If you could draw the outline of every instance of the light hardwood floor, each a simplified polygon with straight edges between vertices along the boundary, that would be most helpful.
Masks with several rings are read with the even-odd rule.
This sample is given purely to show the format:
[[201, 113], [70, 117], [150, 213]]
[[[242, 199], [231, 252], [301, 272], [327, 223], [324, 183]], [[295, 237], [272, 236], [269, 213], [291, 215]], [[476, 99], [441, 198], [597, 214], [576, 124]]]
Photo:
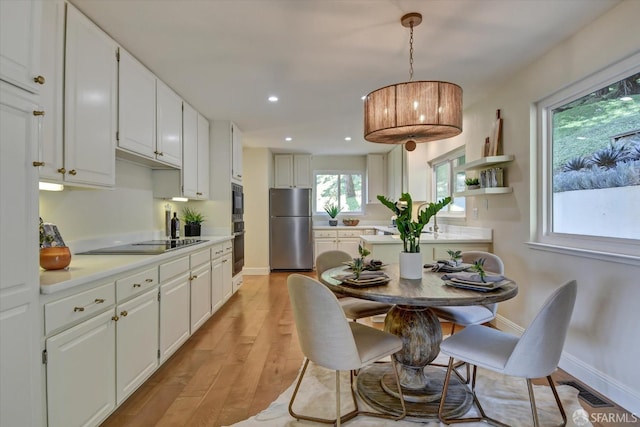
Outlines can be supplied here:
[[[102, 425], [107, 427], [172, 426], [202, 426], [213, 427], [229, 425], [252, 416], [265, 408], [294, 381], [304, 358], [299, 348], [289, 303], [286, 280], [289, 273], [274, 273], [267, 276], [245, 276], [241, 289], [208, 321], [141, 387], [114, 413]], [[580, 402], [589, 413], [601, 412], [605, 416], [610, 413], [623, 414], [622, 408], [590, 408], [588, 404]], [[553, 376], [558, 381], [575, 379], [560, 370]], [[629, 423], [595, 423], [595, 427], [627, 426]], [[443, 325], [443, 331], [449, 331], [451, 326]]]

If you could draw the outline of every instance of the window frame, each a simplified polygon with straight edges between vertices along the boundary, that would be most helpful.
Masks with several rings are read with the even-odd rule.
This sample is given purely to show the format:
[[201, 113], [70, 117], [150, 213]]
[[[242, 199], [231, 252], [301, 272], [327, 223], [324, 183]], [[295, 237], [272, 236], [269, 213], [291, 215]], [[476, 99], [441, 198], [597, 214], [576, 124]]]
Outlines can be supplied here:
[[[435, 158], [428, 162], [429, 166], [431, 169], [431, 192], [433, 200], [437, 198], [437, 185], [436, 170], [437, 166], [447, 163], [449, 164], [449, 195], [452, 199], [459, 198], [465, 199], [465, 208], [460, 211], [453, 211], [449, 210], [450, 204], [438, 213], [438, 217], [445, 217], [466, 219], [466, 198], [463, 196], [454, 197], [454, 193], [456, 193], [455, 184], [455, 177], [459, 172], [454, 171], [456, 167], [464, 165], [466, 162], [466, 147], [463, 145]], [[459, 164], [455, 164], [458, 159], [464, 156], [465, 158], [465, 163]]]
[[553, 232], [553, 180], [552, 113], [555, 108], [564, 105], [615, 82], [640, 72], [640, 52], [557, 91], [533, 104], [535, 119], [532, 123], [536, 128], [535, 137], [531, 138], [532, 152], [537, 153], [531, 165], [531, 182], [535, 189], [532, 193], [532, 228], [529, 244], [532, 248], [636, 265], [640, 265], [640, 240]]
[[[365, 215], [364, 205], [365, 207], [365, 174], [360, 170], [314, 170], [313, 177], [313, 209], [314, 215], [328, 215], [322, 206], [317, 206], [317, 196], [318, 192], [317, 187], [317, 175], [359, 175], [361, 180], [361, 188], [360, 201], [361, 211], [342, 211], [339, 213], [351, 216], [361, 216]], [[340, 191], [340, 186], [338, 186], [338, 191]], [[340, 196], [338, 196], [338, 201], [339, 203]]]

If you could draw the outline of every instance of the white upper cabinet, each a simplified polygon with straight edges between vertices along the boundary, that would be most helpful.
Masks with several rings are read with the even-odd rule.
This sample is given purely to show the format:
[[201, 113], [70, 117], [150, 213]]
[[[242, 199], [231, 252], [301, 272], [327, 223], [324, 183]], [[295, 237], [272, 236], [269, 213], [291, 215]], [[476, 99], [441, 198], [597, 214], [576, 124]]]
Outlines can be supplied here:
[[183, 156], [182, 179], [183, 194], [185, 197], [194, 198], [197, 196], [198, 188], [198, 112], [189, 105], [185, 103], [183, 109]]
[[66, 49], [65, 64], [65, 116], [64, 120], [65, 162], [63, 172], [65, 181], [76, 183], [103, 186], [113, 186], [115, 182], [115, 146], [117, 123], [117, 45], [111, 38], [71, 5], [67, 5]]
[[274, 177], [274, 187], [279, 188], [312, 188], [311, 165], [311, 155], [305, 154], [276, 154], [274, 157], [274, 166], [275, 170]]
[[386, 160], [387, 171], [386, 180], [387, 183], [386, 192], [388, 198], [395, 201], [401, 197], [403, 180], [403, 145], [398, 145], [387, 153]]
[[118, 147], [138, 154], [151, 159], [155, 159], [156, 137], [156, 76], [125, 50], [120, 49], [119, 72], [119, 103], [118, 116], [119, 120]]
[[64, 182], [64, 175], [58, 171], [64, 167], [63, 146], [64, 56], [65, 9], [65, 0], [42, 1], [41, 54], [40, 61], [41, 75], [46, 79], [40, 90], [40, 102], [45, 115], [41, 117], [42, 123], [40, 143], [38, 149], [38, 158], [40, 179], [47, 181]]
[[231, 126], [231, 133], [232, 155], [232, 180], [239, 182], [243, 181], [242, 180], [242, 134], [236, 125], [232, 123]]
[[209, 162], [210, 140], [209, 134], [210, 128], [209, 122], [203, 115], [198, 113], [197, 122], [198, 157], [197, 166], [198, 174], [196, 196], [200, 199], [209, 199], [209, 190], [210, 168]]
[[385, 155], [381, 154], [369, 154], [367, 157], [367, 204], [380, 204], [377, 198], [377, 195], [387, 195], [386, 187], [385, 160]]
[[178, 168], [182, 168], [182, 99], [165, 84], [161, 81], [157, 79], [157, 91], [156, 95], [157, 103], [157, 134], [156, 157], [158, 161], [169, 164]]
[[41, 85], [45, 80], [39, 71], [40, 51], [40, 25], [41, 1], [30, 0], [8, 1], [2, 0], [0, 4], [0, 75], [1, 79], [28, 91], [38, 93]]

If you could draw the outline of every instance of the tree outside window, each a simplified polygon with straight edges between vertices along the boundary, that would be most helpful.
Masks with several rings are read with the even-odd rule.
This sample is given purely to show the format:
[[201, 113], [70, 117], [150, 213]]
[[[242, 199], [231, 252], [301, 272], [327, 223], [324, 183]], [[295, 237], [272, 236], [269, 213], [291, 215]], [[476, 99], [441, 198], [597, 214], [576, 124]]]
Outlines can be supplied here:
[[317, 172], [315, 175], [315, 208], [316, 212], [324, 212], [324, 206], [331, 203], [337, 204], [342, 213], [362, 213], [363, 200], [362, 185], [363, 181], [361, 172]]

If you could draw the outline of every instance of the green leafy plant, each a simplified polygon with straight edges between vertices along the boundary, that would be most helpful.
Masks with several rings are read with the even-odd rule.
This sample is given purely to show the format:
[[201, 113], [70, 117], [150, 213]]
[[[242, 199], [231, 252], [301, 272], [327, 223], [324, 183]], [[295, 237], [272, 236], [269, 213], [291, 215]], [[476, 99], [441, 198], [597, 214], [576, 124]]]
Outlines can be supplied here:
[[370, 251], [359, 244], [358, 250], [360, 257], [353, 260], [352, 267], [356, 280], [360, 277], [360, 273], [365, 269], [366, 265], [364, 260], [370, 253]]
[[457, 263], [462, 257], [461, 252], [460, 250], [456, 251], [452, 250], [447, 250], [447, 252], [449, 255], [451, 260]]
[[485, 277], [486, 277], [486, 273], [484, 269], [484, 265], [485, 259], [483, 258], [479, 258], [479, 259], [475, 261], [471, 268], [478, 273], [482, 282], [486, 282]]
[[192, 208], [186, 207], [182, 210], [183, 220], [185, 224], [201, 224], [205, 219], [204, 215]]
[[479, 181], [478, 178], [471, 178], [467, 177], [466, 179], [465, 177], [465, 185], [470, 186], [475, 185], [479, 185]]
[[329, 203], [324, 206], [324, 209], [331, 218], [333, 219], [339, 214], [341, 210], [336, 204], [332, 203]]
[[403, 252], [415, 253], [420, 252], [419, 242], [422, 231], [425, 226], [433, 216], [452, 201], [451, 197], [447, 197], [437, 202], [430, 202], [425, 209], [418, 213], [416, 221], [412, 220], [412, 200], [409, 193], [402, 193], [398, 202], [394, 202], [381, 195], [377, 196], [378, 200], [385, 206], [395, 213], [397, 218], [396, 223], [403, 245]]
[[570, 159], [561, 167], [563, 172], [573, 171], [577, 171], [588, 168], [590, 165], [590, 161], [584, 157], [578, 156]]

